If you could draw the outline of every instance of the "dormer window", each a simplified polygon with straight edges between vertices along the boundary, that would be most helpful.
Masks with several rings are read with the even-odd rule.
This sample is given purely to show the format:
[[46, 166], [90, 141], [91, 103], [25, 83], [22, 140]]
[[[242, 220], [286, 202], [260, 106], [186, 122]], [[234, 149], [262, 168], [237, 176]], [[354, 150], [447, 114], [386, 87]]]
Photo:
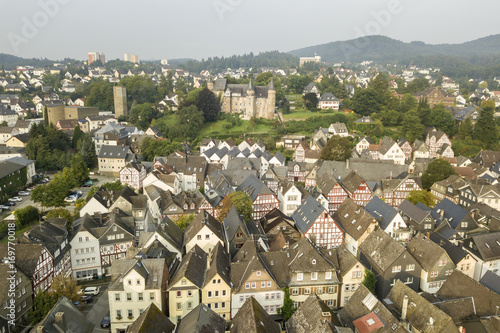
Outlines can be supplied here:
[[184, 204], [183, 207], [186, 211], [188, 209], [188, 205], [186, 204]]
[[192, 203], [191, 202], [190, 209], [195, 209], [195, 205], [196, 204]]

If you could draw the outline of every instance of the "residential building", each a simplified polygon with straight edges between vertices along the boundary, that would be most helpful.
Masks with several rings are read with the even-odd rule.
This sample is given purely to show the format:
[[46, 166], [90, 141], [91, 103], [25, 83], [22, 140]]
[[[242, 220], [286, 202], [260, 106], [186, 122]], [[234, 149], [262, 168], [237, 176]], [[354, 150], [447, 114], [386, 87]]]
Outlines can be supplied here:
[[339, 110], [339, 106], [340, 102], [338, 98], [337, 98], [331, 93], [326, 93], [322, 94], [318, 101], [318, 108], [323, 109], [328, 109]]
[[310, 240], [319, 247], [330, 249], [338, 246], [343, 243], [344, 233], [338, 224], [321, 204], [310, 195], [309, 194], [292, 216], [292, 218], [295, 222], [295, 225], [302, 235]]
[[418, 263], [403, 246], [383, 231], [379, 229], [371, 233], [360, 246], [360, 260], [365, 266], [373, 271], [377, 279], [377, 283], [376, 296], [382, 299], [385, 298], [398, 279], [406, 284], [412, 289], [417, 291], [420, 285], [421, 267]]
[[420, 279], [420, 289], [425, 292], [434, 293], [439, 289], [453, 271], [455, 269], [455, 265], [445, 250], [425, 236], [421, 233], [417, 233], [410, 241], [407, 245], [407, 249], [422, 267]]
[[361, 154], [369, 149], [370, 145], [374, 145], [376, 143], [369, 137], [363, 137], [356, 145], [355, 150], [359, 153], [357, 154]]
[[264, 232], [271, 250], [277, 250], [283, 248], [288, 248], [301, 239], [302, 236], [300, 232], [296, 229], [294, 220], [284, 214], [278, 209], [274, 209], [267, 214], [260, 220], [260, 224]]
[[410, 229], [397, 209], [392, 207], [375, 195], [372, 200], [365, 206], [365, 210], [370, 213], [373, 218], [377, 220], [379, 227], [396, 240], [402, 242], [408, 241], [411, 237], [413, 233]]
[[282, 331], [279, 324], [274, 319], [254, 297], [249, 297], [245, 302], [241, 308], [231, 321], [229, 333], [259, 333], [263, 332], [270, 333], [281, 333]]
[[138, 332], [159, 333], [173, 333], [176, 326], [168, 318], [158, 307], [153, 301], [142, 313], [132, 324], [127, 327], [127, 332]]
[[486, 233], [473, 235], [463, 240], [463, 248], [467, 251], [477, 260], [477, 264], [475, 265], [474, 278], [477, 282], [482, 278], [487, 270], [491, 271], [500, 276], [500, 232], [495, 232], [491, 233]]
[[371, 232], [375, 229], [376, 221], [363, 207], [357, 204], [350, 198], [346, 198], [346, 200], [339, 206], [338, 210], [334, 213], [333, 218], [340, 226], [345, 233], [344, 241], [343, 243], [346, 247], [355, 257], [359, 257], [358, 249], [360, 244], [366, 239]]
[[153, 304], [163, 312], [165, 312], [167, 303], [164, 291], [166, 289], [168, 281], [168, 268], [164, 259], [125, 259], [114, 262], [111, 268], [112, 274], [120, 276], [113, 281], [107, 290], [109, 302], [110, 324], [111, 332], [126, 332], [128, 326], [132, 324], [145, 311], [147, 307]]
[[300, 307], [310, 295], [316, 294], [321, 299], [331, 308], [338, 308], [338, 302], [340, 283], [337, 274], [337, 267], [329, 260], [307, 239], [303, 238], [287, 250], [266, 252], [260, 254], [266, 265], [275, 277], [281, 288], [289, 287], [290, 296], [294, 303], [295, 308]]
[[301, 307], [296, 310], [289, 320], [285, 323], [287, 333], [298, 333], [319, 332], [332, 333], [337, 332], [333, 326], [332, 321], [332, 317], [333, 315], [331, 309], [318, 296], [313, 294], [308, 297], [301, 306]]
[[31, 333], [43, 332], [52, 333], [68, 332], [81, 333], [92, 333], [95, 325], [85, 317], [85, 316], [66, 296], [62, 296], [56, 303], [41, 322], [37, 324], [37, 326], [31, 330]]
[[358, 204], [364, 206], [372, 199], [373, 195], [365, 180], [358, 175], [355, 171], [351, 171], [341, 182], [341, 185], [347, 193], [350, 198], [354, 200]]
[[149, 248], [156, 240], [160, 243], [169, 251], [175, 254], [176, 258], [180, 261], [182, 257], [184, 246], [184, 234], [182, 230], [171, 220], [166, 216], [158, 225], [154, 231], [147, 231], [140, 233], [139, 239], [138, 248]]
[[286, 135], [282, 136], [281, 141], [277, 142], [277, 146], [282, 146], [286, 149], [291, 150], [295, 150], [304, 140], [305, 142], [306, 136], [304, 135]]
[[464, 188], [468, 184], [463, 178], [458, 175], [452, 175], [447, 178], [443, 180], [436, 182], [430, 187], [431, 193], [434, 197], [436, 202], [437, 203], [441, 201], [446, 198], [455, 203], [459, 203], [459, 196], [462, 188]]
[[430, 208], [428, 211], [418, 207], [405, 199], [398, 207], [398, 210], [401, 214], [406, 225], [411, 228], [416, 232], [419, 231], [419, 232], [426, 233], [433, 230], [436, 222], [432, 219]]
[[169, 157], [166, 162], [165, 166], [171, 167], [175, 173], [179, 176], [179, 182], [181, 187], [183, 191], [193, 191], [198, 189], [203, 188], [204, 179], [207, 174], [207, 169], [208, 165], [204, 157], [198, 156], [187, 156], [185, 157]]
[[178, 322], [175, 332], [178, 333], [195, 333], [216, 332], [225, 332], [226, 326], [226, 321], [206, 305], [201, 303], [197, 306]]
[[98, 223], [91, 218], [87, 213], [83, 217], [73, 222], [72, 231], [73, 229], [73, 236], [70, 242], [71, 250], [71, 265], [74, 279], [88, 279], [102, 275], [103, 271], [101, 265], [101, 260], [99, 239], [94, 230], [99, 227]]
[[334, 214], [335, 212], [348, 196], [347, 192], [337, 180], [334, 176], [325, 173], [321, 179], [317, 183], [318, 188], [327, 199], [328, 201], [328, 210], [330, 214]]
[[438, 104], [442, 103], [446, 106], [454, 106], [456, 102], [456, 98], [454, 96], [443, 91], [437, 87], [433, 87], [435, 88], [430, 88], [413, 94], [413, 96], [419, 100], [423, 100], [425, 99], [431, 108]]
[[280, 203], [275, 194], [259, 179], [255, 175], [251, 175], [243, 181], [236, 189], [236, 191], [241, 191], [250, 196], [253, 202], [252, 209], [253, 207], [252, 218], [255, 221], [257, 221], [274, 208], [279, 209]]
[[411, 145], [406, 139], [402, 138], [400, 138], [397, 142], [399, 146], [405, 155], [406, 161], [411, 160], [412, 156], [413, 149]]
[[227, 320], [231, 319], [231, 284], [229, 271], [230, 267], [230, 256], [222, 244], [217, 243], [213, 251], [210, 252], [208, 258], [206, 275], [201, 292], [202, 303], [206, 305], [221, 317]]
[[268, 314], [277, 314], [279, 308], [283, 306], [284, 293], [275, 277], [272, 274], [255, 247], [253, 239], [244, 244], [244, 245], [233, 259], [231, 266], [230, 274], [233, 291], [231, 297], [231, 317], [235, 317], [239, 310], [250, 297], [255, 298]]
[[192, 222], [188, 225], [184, 231], [184, 244], [187, 252], [190, 252], [193, 247], [197, 246], [207, 253], [211, 253], [217, 244], [225, 245], [225, 240], [224, 233], [222, 229], [223, 224], [216, 220], [211, 214], [204, 210], [197, 214]]
[[[226, 217], [223, 221], [222, 226], [226, 242], [227, 252], [232, 256], [234, 256], [245, 242], [251, 237], [251, 233], [248, 227], [243, 218], [237, 211], [235, 206], [233, 205], [229, 211]], [[220, 244], [224, 246], [224, 242]], [[253, 223], [252, 221], [247, 223]]]
[[6, 122], [8, 127], [13, 127], [16, 123], [19, 117], [19, 116], [15, 111], [5, 108], [6, 107], [0, 105], [0, 123], [2, 123]]
[[473, 279], [475, 270], [475, 266], [477, 262], [472, 255], [461, 247], [454, 244], [436, 232], [431, 234], [430, 235], [429, 239], [438, 245], [445, 250], [455, 266], [457, 270], [459, 270], [463, 273]]
[[413, 157], [414, 159], [421, 158], [427, 159], [430, 157], [430, 153], [428, 148], [425, 142], [419, 140], [415, 140], [412, 147], [413, 149]]
[[393, 306], [393, 312], [401, 314], [400, 317], [404, 327], [410, 332], [458, 332], [459, 330], [451, 316], [432, 304], [401, 281], [397, 281], [387, 297], [391, 302]]
[[172, 322], [176, 323], [189, 313], [200, 304], [201, 298], [201, 291], [203, 286], [207, 261], [207, 254], [199, 247], [196, 244], [186, 255], [183, 259], [180, 266], [171, 279], [167, 290], [169, 303], [169, 317]]
[[[15, 244], [15, 256], [20, 259], [15, 261], [16, 270], [19, 270], [30, 279], [32, 286], [33, 294], [48, 290], [51, 286], [52, 281], [54, 277], [54, 258], [48, 250], [43, 244], [21, 244]], [[0, 249], [1, 257], [3, 262], [11, 262], [7, 255], [8, 253], [8, 246], [6, 242], [5, 244], [0, 244]]]
[[132, 152], [128, 146], [111, 146], [105, 145], [101, 147], [98, 157], [99, 172], [104, 175], [119, 177], [120, 175], [120, 171], [129, 163], [135, 161], [135, 156]]
[[406, 177], [402, 179], [383, 179], [381, 182], [381, 187], [384, 199], [386, 203], [393, 207], [398, 207], [404, 199], [405, 199], [409, 196], [411, 191], [418, 191], [422, 189], [419, 183], [419, 179], [412, 177]]
[[31, 280], [22, 270], [15, 268], [17, 267], [12, 268], [9, 263], [0, 263], [0, 277], [4, 283], [0, 284], [0, 304], [4, 306], [0, 306], [0, 316], [18, 324], [27, 319], [27, 312], [33, 308], [33, 292]]
[[287, 184], [282, 184], [278, 191], [278, 199], [280, 202], [280, 210], [286, 215], [292, 215], [295, 210], [300, 206], [302, 200], [306, 193], [304, 189], [303, 189], [301, 185], [296, 185], [292, 182], [285, 183]]
[[143, 188], [143, 182], [146, 177], [146, 169], [143, 164], [138, 163], [134, 161], [126, 164], [124, 168], [120, 170], [120, 182], [125, 185], [128, 185], [133, 188], [139, 190]]
[[452, 143], [444, 131], [440, 131], [433, 127], [431, 127], [426, 134], [425, 143], [429, 151], [429, 158], [436, 158], [440, 157], [445, 158], [454, 158], [453, 150], [450, 154], [441, 155], [443, 156], [438, 156], [438, 151], [442, 150], [446, 146], [452, 147]]

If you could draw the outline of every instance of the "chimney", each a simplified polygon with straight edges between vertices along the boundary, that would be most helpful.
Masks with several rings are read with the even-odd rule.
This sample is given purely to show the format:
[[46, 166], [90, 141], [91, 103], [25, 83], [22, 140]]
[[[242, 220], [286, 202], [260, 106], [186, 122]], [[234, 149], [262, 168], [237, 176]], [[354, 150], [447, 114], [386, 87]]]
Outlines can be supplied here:
[[36, 329], [36, 333], [44, 333], [44, 326], [38, 326]]
[[165, 231], [165, 225], [163, 222], [161, 225], [161, 229], [164, 233]]
[[390, 170], [390, 178], [392, 181], [393, 174], [392, 170], [391, 172]]
[[322, 312], [321, 314], [321, 318], [320, 318], [322, 323], [327, 322], [331, 322], [332, 320], [332, 316], [330, 312]]
[[65, 332], [67, 331], [66, 324], [64, 316], [64, 312], [57, 312], [55, 315], [55, 320], [54, 324], [59, 331], [61, 332]]
[[393, 310], [394, 305], [392, 301], [388, 298], [384, 298], [386, 299], [383, 299], [383, 303], [388, 310], [391, 311]]
[[403, 301], [402, 305], [401, 318], [402, 321], [406, 321], [407, 312], [408, 308], [408, 302], [409, 300], [407, 295], [405, 295]]
[[346, 170], [350, 168], [349, 167], [350, 162], [348, 158], [346, 161], [346, 167], [345, 165]]

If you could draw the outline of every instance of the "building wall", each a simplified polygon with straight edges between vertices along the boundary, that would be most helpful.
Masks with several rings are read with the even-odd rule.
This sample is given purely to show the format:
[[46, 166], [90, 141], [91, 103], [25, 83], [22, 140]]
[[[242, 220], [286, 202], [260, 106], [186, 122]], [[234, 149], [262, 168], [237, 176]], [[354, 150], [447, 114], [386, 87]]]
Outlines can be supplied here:
[[178, 319], [182, 319], [186, 315], [200, 303], [200, 291], [197, 286], [196, 286], [186, 279], [184, 278], [179, 281], [170, 289], [168, 293], [169, 305], [169, 317], [172, 323], [177, 323]]
[[364, 279], [364, 272], [365, 268], [360, 262], [354, 266], [347, 272], [344, 275], [342, 279], [342, 285], [340, 288], [339, 307], [344, 307], [345, 305], [359, 287]]
[[99, 168], [99, 172], [105, 174], [113, 176], [119, 176], [120, 170], [124, 168], [126, 164], [126, 162], [124, 158], [105, 158], [99, 157], [98, 160]]
[[225, 245], [223, 241], [216, 236], [207, 226], [203, 226], [203, 227], [197, 234], [197, 235], [190, 240], [185, 244], [186, 249], [186, 253], [189, 253], [192, 248], [197, 245], [203, 250], [207, 253], [210, 253], [215, 247], [219, 242], [223, 246]]
[[228, 320], [230, 319], [231, 305], [231, 290], [230, 286], [225, 283], [223, 279], [219, 275], [215, 275], [213, 279], [206, 284], [202, 290], [202, 303], [206, 304], [210, 308], [222, 317]]
[[65, 116], [65, 107], [63, 104], [59, 104], [61, 105], [47, 106], [48, 123], [52, 123], [52, 124], [56, 125], [59, 120], [63, 120], [66, 119]]
[[85, 279], [90, 275], [97, 274], [100, 276], [102, 275], [101, 262], [99, 248], [99, 240], [96, 238], [87, 231], [81, 231], [74, 236], [70, 243], [71, 245], [71, 264], [73, 271], [73, 277], [77, 279]]

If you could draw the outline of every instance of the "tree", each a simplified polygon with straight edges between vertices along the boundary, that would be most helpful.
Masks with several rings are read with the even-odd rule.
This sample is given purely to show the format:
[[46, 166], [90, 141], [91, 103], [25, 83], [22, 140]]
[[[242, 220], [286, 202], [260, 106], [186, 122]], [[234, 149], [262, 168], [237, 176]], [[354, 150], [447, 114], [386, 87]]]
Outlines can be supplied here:
[[172, 142], [168, 140], [163, 140], [159, 141], [149, 137], [148, 137], [143, 140], [141, 147], [141, 151], [145, 161], [152, 161], [155, 156], [167, 156], [176, 151], [181, 149], [181, 144], [178, 142]]
[[457, 134], [456, 135], [458, 139], [465, 140], [468, 138], [472, 138], [473, 134], [473, 125], [471, 120], [468, 116], [460, 125], [458, 128]]
[[194, 212], [193, 214], [183, 214], [180, 218], [175, 221], [175, 223], [180, 229], [184, 231], [189, 224], [194, 220], [195, 216]]
[[219, 118], [220, 110], [221, 112], [221, 107], [214, 93], [206, 87], [199, 92], [196, 102], [197, 109], [202, 111], [204, 116], [205, 122], [211, 122], [215, 121]]
[[38, 221], [39, 217], [39, 212], [37, 208], [30, 205], [27, 206], [23, 208], [17, 209], [13, 213], [14, 215], [17, 223], [21, 226], [25, 226], [37, 221]]
[[81, 130], [79, 125], [76, 125], [73, 132], [72, 145], [72, 147], [76, 148], [79, 141], [83, 134], [83, 133]]
[[191, 138], [195, 137], [203, 126], [205, 120], [204, 117], [203, 112], [199, 110], [195, 105], [192, 105], [181, 109], [178, 112], [178, 117], [174, 131], [175, 136], [179, 138]]
[[306, 93], [302, 98], [304, 107], [309, 110], [316, 108], [318, 103], [318, 98], [316, 94], [317, 93]]
[[119, 181], [121, 180], [116, 180], [115, 182], [111, 182], [105, 183], [98, 187], [99, 186], [92, 186], [89, 191], [86, 198], [89, 200], [93, 197], [95, 193], [101, 189], [108, 191], [122, 191], [125, 186]]
[[87, 168], [91, 168], [97, 165], [97, 157], [94, 142], [91, 137], [88, 133], [83, 133], [81, 138], [77, 144], [77, 152], [81, 155], [87, 166]]
[[283, 290], [285, 294], [284, 296], [283, 305], [282, 307], [278, 309], [278, 313], [282, 314], [283, 316], [283, 322], [287, 322], [296, 310], [294, 307], [294, 302], [291, 298], [290, 296], [290, 292], [288, 287], [287, 287], [283, 289]]
[[79, 186], [85, 182], [89, 177], [89, 171], [87, 165], [84, 160], [83, 156], [77, 153], [71, 158], [70, 169], [71, 174], [76, 184], [76, 186]]
[[321, 159], [326, 160], [342, 161], [346, 161], [350, 157], [352, 150], [350, 140], [346, 137], [341, 137], [336, 135], [331, 137], [328, 141], [326, 145], [321, 152]]
[[128, 120], [139, 128], [145, 130], [150, 127], [150, 125], [153, 119], [158, 117], [159, 113], [148, 103], [143, 103], [135, 106], [130, 110]]
[[418, 107], [418, 102], [416, 98], [412, 95], [408, 93], [404, 94], [401, 100], [399, 112], [405, 113], [411, 110], [417, 109]]
[[376, 290], [376, 288], [377, 280], [375, 275], [371, 270], [365, 269], [364, 279], [363, 279], [362, 283], [371, 293], [375, 294]]
[[28, 313], [28, 317], [31, 322], [35, 322], [37, 323], [41, 321], [48, 313], [52, 309], [55, 304], [57, 300], [52, 297], [48, 291], [42, 291], [40, 288], [33, 300], [33, 307]]
[[426, 170], [422, 176], [422, 185], [424, 189], [429, 190], [434, 183], [445, 179], [452, 175], [456, 174], [455, 170], [448, 161], [441, 159], [436, 159], [429, 164]]
[[454, 119], [451, 113], [444, 108], [446, 107], [442, 104], [437, 104], [432, 110], [430, 114], [429, 120], [429, 124], [439, 130], [443, 131], [450, 137], [456, 133], [456, 127]]
[[383, 105], [383, 100], [377, 91], [372, 88], [365, 89], [360, 89], [356, 91], [354, 95], [352, 100], [353, 104], [353, 110], [358, 114], [364, 116], [368, 116], [373, 113], [380, 111]]
[[52, 281], [51, 288], [51, 295], [53, 299], [57, 300], [63, 296], [67, 297], [70, 301], [74, 302], [80, 300], [81, 296], [79, 293], [80, 288], [77, 284], [77, 280], [70, 276], [66, 276], [62, 274], [58, 274]]
[[424, 125], [420, 123], [420, 119], [415, 111], [411, 111], [406, 113], [403, 120], [401, 129], [403, 135], [409, 142], [413, 142], [418, 139], [418, 141], [422, 139], [425, 133], [426, 129]]
[[252, 205], [253, 205], [252, 199], [244, 193], [239, 191], [235, 191], [228, 195], [221, 201], [221, 205], [218, 209], [218, 219], [221, 223], [225, 219], [231, 208], [234, 205], [238, 213], [243, 216], [244, 220], [247, 222], [251, 221], [252, 217], [253, 209]]
[[435, 202], [435, 201], [434, 197], [430, 191], [424, 190], [412, 190], [409, 194], [409, 195], [406, 199], [415, 205], [420, 202], [424, 204], [428, 207], [430, 207], [434, 206]]
[[490, 146], [498, 143], [498, 134], [496, 130], [494, 118], [494, 114], [495, 110], [494, 101], [484, 101], [481, 106], [482, 107], [479, 118], [475, 125], [473, 135], [475, 139], [481, 141], [484, 145]]
[[430, 106], [428, 105], [426, 97], [418, 101], [417, 112], [420, 118], [421, 123], [425, 126], [427, 127], [429, 125], [429, 121], [431, 110]]

